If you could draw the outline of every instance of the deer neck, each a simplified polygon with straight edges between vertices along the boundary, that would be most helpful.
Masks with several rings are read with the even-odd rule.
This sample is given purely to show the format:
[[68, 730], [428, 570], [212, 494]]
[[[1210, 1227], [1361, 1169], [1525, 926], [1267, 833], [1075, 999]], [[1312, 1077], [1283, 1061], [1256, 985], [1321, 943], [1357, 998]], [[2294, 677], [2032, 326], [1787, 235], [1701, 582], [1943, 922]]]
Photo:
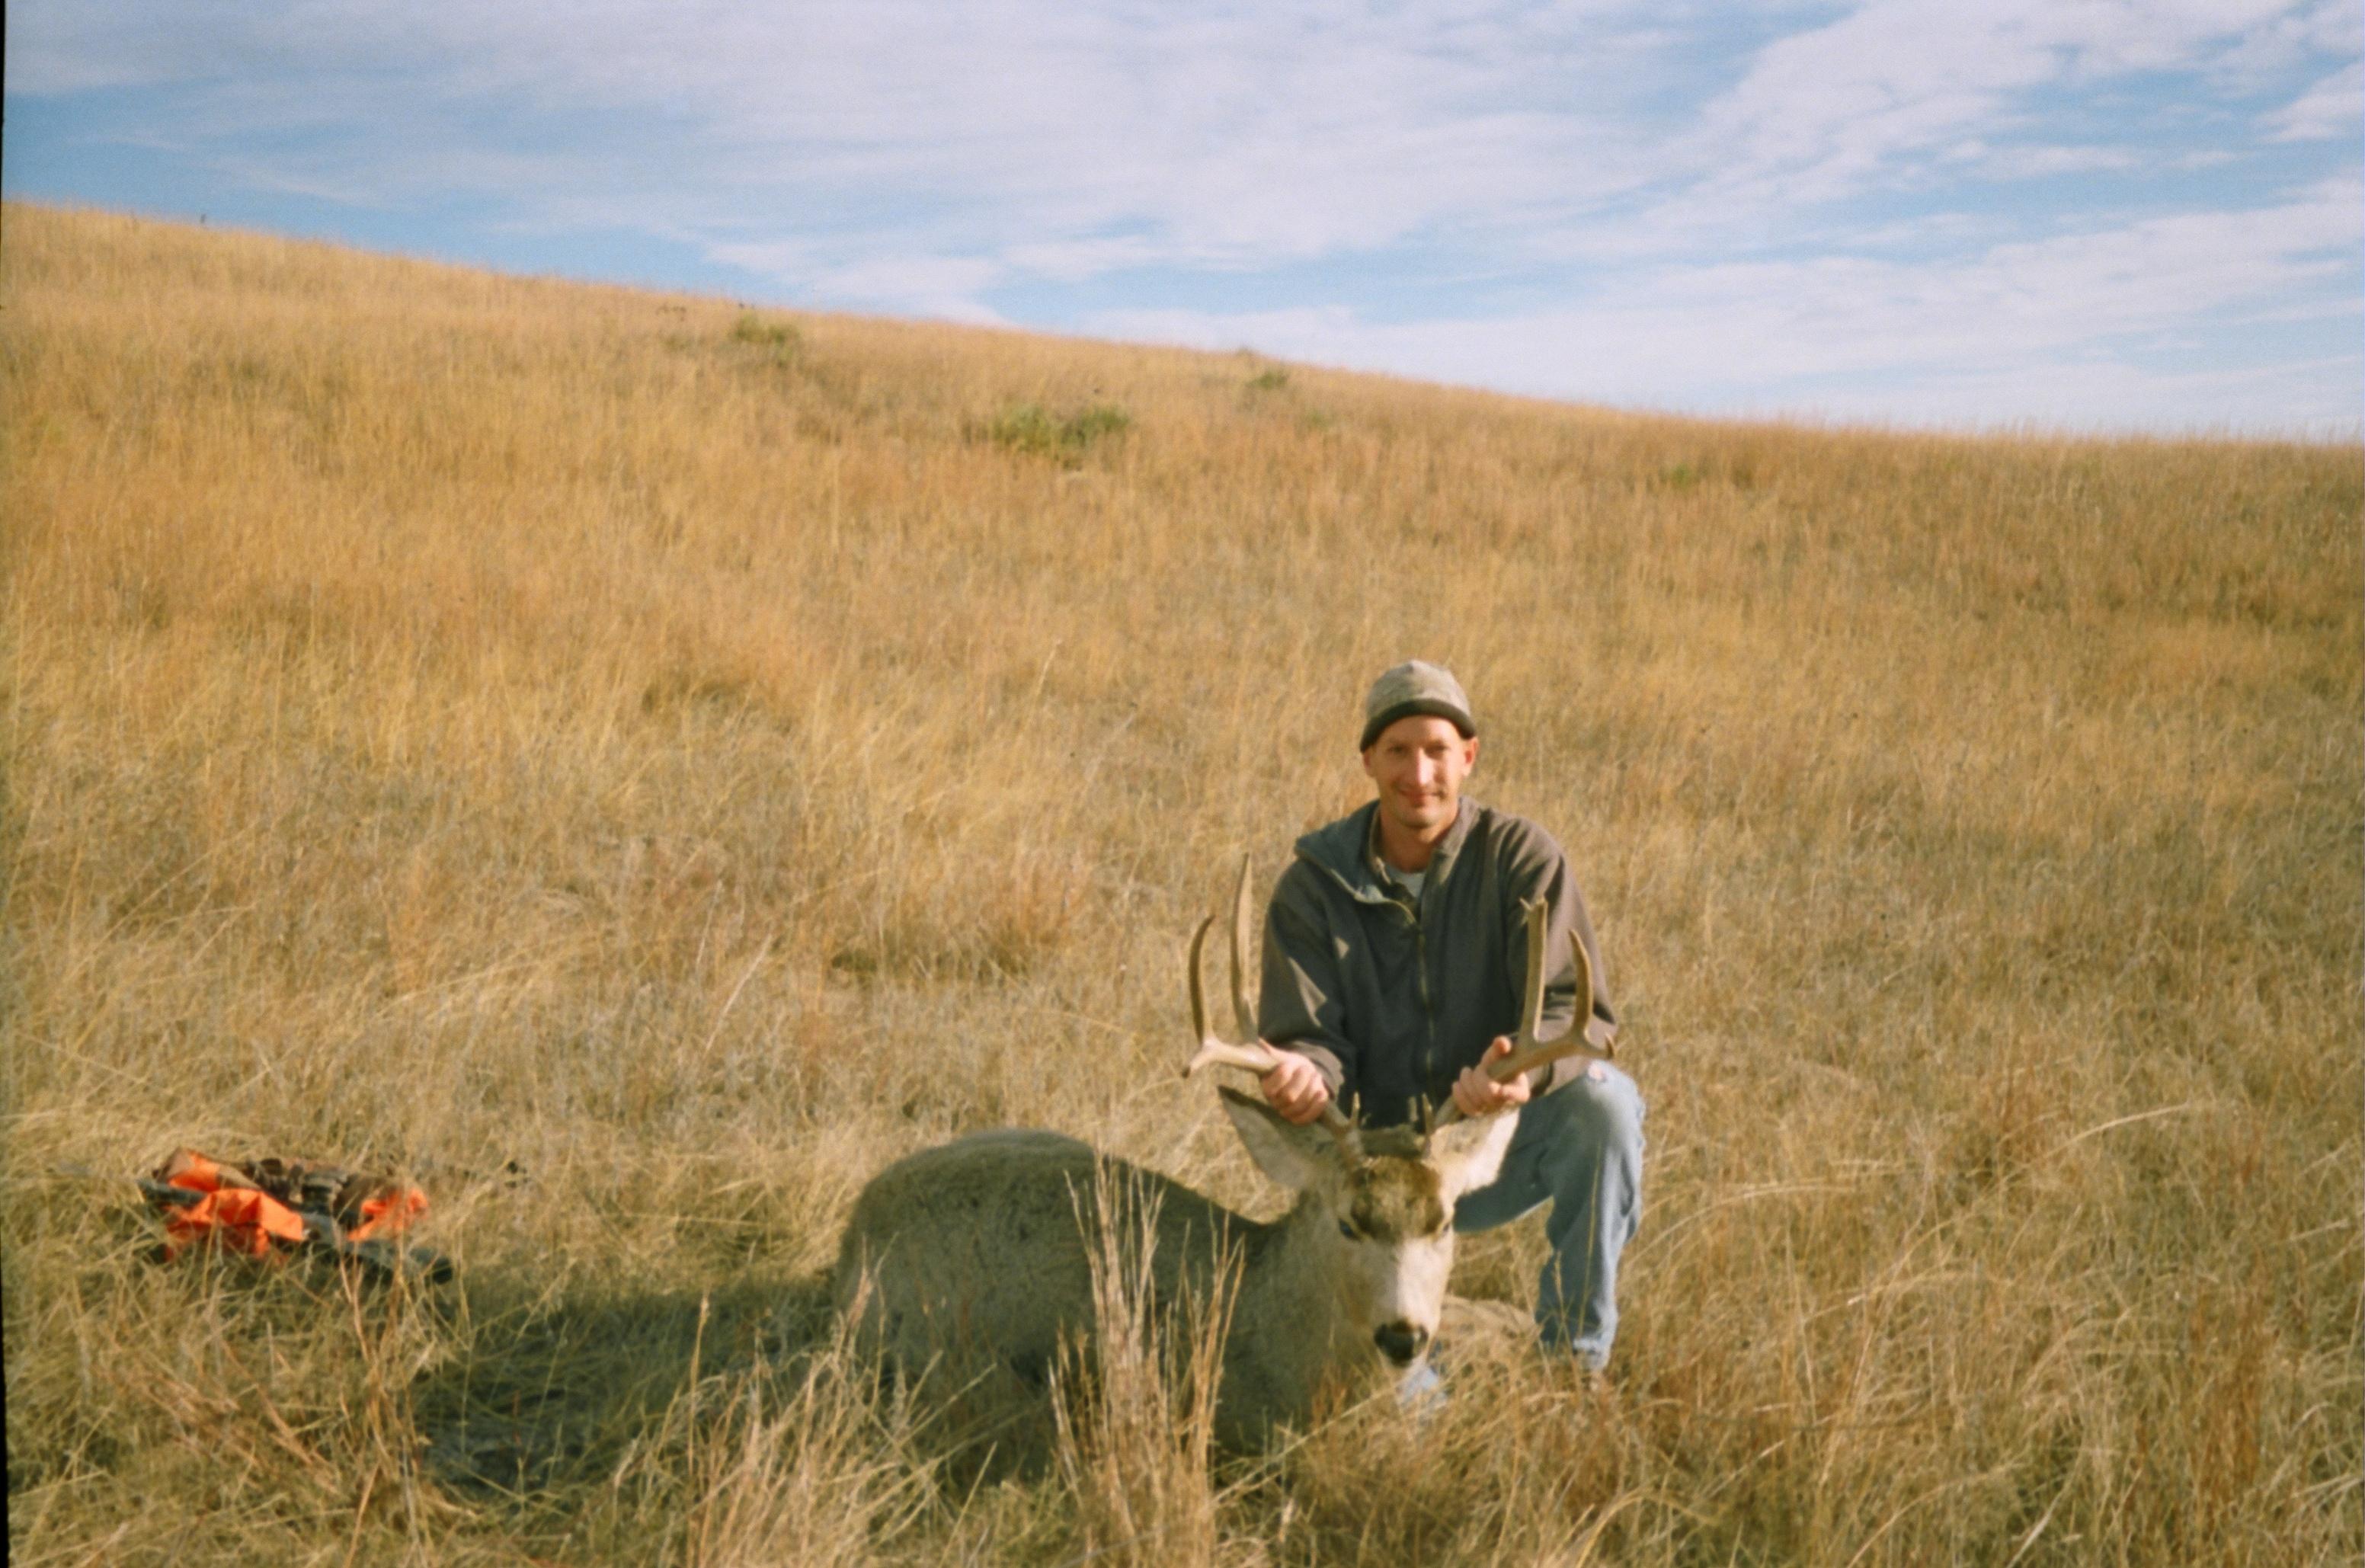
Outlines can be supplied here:
[[1303, 1420], [1328, 1386], [1350, 1390], [1383, 1364], [1366, 1332], [1348, 1320], [1345, 1295], [1323, 1244], [1333, 1224], [1326, 1205], [1304, 1195], [1287, 1215], [1265, 1229], [1245, 1260], [1227, 1350], [1227, 1379], [1245, 1372], [1270, 1392], [1276, 1417]]

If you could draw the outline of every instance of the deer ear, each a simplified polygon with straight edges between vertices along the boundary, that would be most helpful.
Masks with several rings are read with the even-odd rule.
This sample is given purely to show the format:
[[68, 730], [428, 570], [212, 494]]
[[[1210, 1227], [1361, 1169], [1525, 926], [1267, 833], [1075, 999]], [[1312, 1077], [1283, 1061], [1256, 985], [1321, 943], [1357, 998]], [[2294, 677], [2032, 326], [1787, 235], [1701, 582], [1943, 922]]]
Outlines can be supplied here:
[[1299, 1191], [1312, 1184], [1334, 1153], [1337, 1140], [1319, 1126], [1294, 1126], [1261, 1100], [1226, 1087], [1220, 1090], [1224, 1108], [1252, 1159], [1267, 1176], [1288, 1190]]
[[1455, 1121], [1435, 1133], [1431, 1140], [1432, 1156], [1439, 1167], [1443, 1197], [1452, 1204], [1464, 1193], [1486, 1186], [1496, 1180], [1512, 1138], [1519, 1117], [1513, 1114], [1500, 1113], [1478, 1118]]

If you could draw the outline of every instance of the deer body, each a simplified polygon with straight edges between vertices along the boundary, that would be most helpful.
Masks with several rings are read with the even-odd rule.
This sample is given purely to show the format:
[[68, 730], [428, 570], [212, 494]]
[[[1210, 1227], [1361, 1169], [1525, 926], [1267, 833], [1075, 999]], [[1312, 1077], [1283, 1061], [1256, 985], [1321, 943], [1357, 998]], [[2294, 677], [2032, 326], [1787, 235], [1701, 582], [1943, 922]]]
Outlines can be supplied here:
[[[1286, 1215], [1270, 1223], [1248, 1218], [1166, 1177], [1099, 1155], [1081, 1141], [1043, 1131], [981, 1132], [908, 1157], [880, 1173], [858, 1198], [838, 1259], [835, 1294], [861, 1338], [898, 1369], [959, 1387], [1001, 1370], [1038, 1386], [1055, 1364], [1063, 1341], [1085, 1342], [1093, 1330], [1091, 1261], [1104, 1221], [1121, 1237], [1149, 1236], [1149, 1291], [1160, 1315], [1204, 1313], [1216, 1299], [1225, 1269], [1238, 1269], [1221, 1353], [1217, 1427], [1219, 1439], [1237, 1447], [1257, 1442], [1276, 1423], [1300, 1422], [1329, 1396], [1353, 1398], [1410, 1364], [1434, 1331], [1453, 1249], [1436, 1168], [1410, 1151], [1370, 1154], [1335, 1193], [1310, 1182]], [[1357, 1235], [1342, 1235], [1339, 1199]]]

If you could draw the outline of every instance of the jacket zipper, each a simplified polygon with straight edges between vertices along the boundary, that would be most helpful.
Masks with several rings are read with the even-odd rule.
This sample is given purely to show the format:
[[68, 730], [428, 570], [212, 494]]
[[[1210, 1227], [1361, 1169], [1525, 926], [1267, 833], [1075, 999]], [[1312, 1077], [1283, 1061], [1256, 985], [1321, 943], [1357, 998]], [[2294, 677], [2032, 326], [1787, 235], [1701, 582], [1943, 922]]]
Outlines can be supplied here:
[[[1422, 1014], [1423, 1037], [1418, 1064], [1418, 1086], [1416, 1092], [1426, 1098], [1435, 1075], [1437, 1054], [1434, 1005], [1428, 971], [1425, 925], [1419, 916], [1418, 901], [1396, 897], [1393, 891], [1382, 891], [1379, 901], [1397, 910], [1412, 925], [1416, 946], [1417, 988]], [[1307, 857], [1360, 902], [1369, 898], [1333, 868]]]
[[1435, 1076], [1436, 1046], [1434, 1013], [1427, 966], [1425, 924], [1416, 909], [1409, 913], [1415, 935], [1418, 991], [1423, 1013], [1424, 1035], [1420, 1066], [1418, 1092], [1426, 1099]]

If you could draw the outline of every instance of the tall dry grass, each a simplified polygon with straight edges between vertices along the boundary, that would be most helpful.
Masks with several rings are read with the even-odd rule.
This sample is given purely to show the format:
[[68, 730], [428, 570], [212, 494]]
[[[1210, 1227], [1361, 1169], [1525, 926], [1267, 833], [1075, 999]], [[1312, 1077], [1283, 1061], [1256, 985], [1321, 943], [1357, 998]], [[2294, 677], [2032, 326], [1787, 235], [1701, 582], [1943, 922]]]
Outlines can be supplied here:
[[[16, 1561], [1005, 1561], [1114, 1548], [1126, 1509], [1171, 1522], [1203, 1562], [2352, 1562], [2359, 1551], [2359, 451], [2250, 443], [1946, 438], [1634, 418], [1201, 355], [841, 319], [749, 316], [723, 302], [521, 280], [116, 218], [9, 206], [0, 252], [0, 456], [6, 521], [5, 1313], [10, 1545]], [[1248, 1205], [1267, 1205], [1204, 1089], [1180, 1086], [1182, 939], [1245, 847], [1270, 879], [1294, 834], [1364, 798], [1351, 745], [1362, 683], [1413, 653], [1452, 664], [1486, 724], [1476, 794], [1541, 819], [1568, 844], [1597, 916], [1649, 1112], [1648, 1216], [1629, 1258], [1617, 1367], [1597, 1389], [1522, 1364], [1470, 1372], [1429, 1427], [1356, 1411], [1267, 1456], [1183, 1469], [1137, 1405], [1040, 1473], [980, 1480], [836, 1347], [816, 1283], [854, 1189], [891, 1157], [978, 1126], [1056, 1126]], [[389, 1161], [419, 1173], [461, 1284], [387, 1293], [312, 1272], [148, 1263], [144, 1223], [108, 1182], [181, 1145]], [[1464, 1248], [1460, 1289], [1524, 1301], [1541, 1247], [1530, 1226]]]

